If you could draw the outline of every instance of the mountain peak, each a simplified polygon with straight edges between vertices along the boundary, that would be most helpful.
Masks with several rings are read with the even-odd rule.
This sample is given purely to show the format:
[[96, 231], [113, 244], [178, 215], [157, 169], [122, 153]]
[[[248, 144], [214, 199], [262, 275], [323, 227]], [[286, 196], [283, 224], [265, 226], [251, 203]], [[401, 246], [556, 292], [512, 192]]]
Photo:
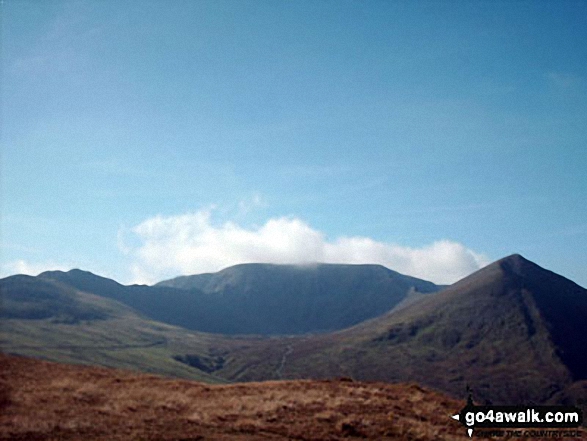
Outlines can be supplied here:
[[478, 282], [484, 280], [489, 283], [494, 282], [502, 277], [517, 279], [536, 278], [546, 277], [547, 274], [555, 274], [550, 271], [543, 268], [519, 254], [513, 254], [496, 261], [484, 267], [452, 285], [457, 286], [464, 284], [468, 284], [474, 281]]
[[510, 255], [498, 260], [498, 262], [506, 262], [504, 261], [511, 262], [519, 263], [526, 262], [530, 262], [529, 260], [524, 257], [520, 254], [516, 253]]
[[537, 265], [519, 254], [512, 254], [496, 262], [504, 271], [515, 274], [520, 276], [525, 275], [529, 271], [537, 269], [542, 269]]
[[55, 280], [69, 284], [77, 288], [83, 290], [86, 288], [95, 288], [98, 286], [111, 289], [121, 287], [122, 285], [115, 281], [95, 274], [91, 272], [78, 269], [72, 269], [66, 272], [60, 271], [47, 271], [38, 275], [38, 277]]
[[67, 271], [57, 270], [51, 270], [45, 271], [39, 274], [38, 273], [38, 277], [51, 278], [56, 278], [72, 276], [77, 277], [102, 277], [87, 271], [76, 268]]
[[68, 271], [67, 274], [81, 276], [87, 276], [102, 277], [97, 275], [89, 271], [82, 270], [78, 268], [75, 268]]
[[[229, 267], [215, 273], [185, 276], [159, 283], [155, 286], [185, 290], [196, 289], [207, 295], [203, 298], [210, 304], [230, 305], [229, 313], [240, 311], [232, 320], [225, 320], [230, 326], [222, 332], [267, 334], [297, 334], [309, 332], [322, 332], [344, 328], [385, 313], [400, 303], [411, 293], [427, 294], [438, 291], [439, 287], [430, 282], [399, 274], [380, 265], [364, 265], [315, 263], [307, 265], [248, 263]], [[219, 332], [220, 319], [211, 327], [202, 330]]]
[[63, 276], [64, 274], [68, 274], [66, 272], [59, 270], [47, 270], [37, 275], [37, 277], [46, 278], [51, 278]]
[[[500, 304], [508, 301], [506, 297], [520, 305], [526, 305], [521, 310], [526, 317], [543, 323], [557, 349], [556, 353], [568, 368], [575, 380], [587, 380], [587, 353], [584, 342], [575, 336], [587, 334], [587, 322], [584, 317], [587, 312], [587, 291], [572, 281], [565, 278], [530, 261], [517, 253], [497, 261], [449, 288], [445, 295], [450, 296], [451, 293], [464, 294], [471, 298], [471, 293], [475, 293], [475, 302], [479, 303], [482, 296], [487, 300], [494, 297]], [[500, 305], [494, 304], [490, 309]], [[461, 302], [465, 297], [461, 295]]]

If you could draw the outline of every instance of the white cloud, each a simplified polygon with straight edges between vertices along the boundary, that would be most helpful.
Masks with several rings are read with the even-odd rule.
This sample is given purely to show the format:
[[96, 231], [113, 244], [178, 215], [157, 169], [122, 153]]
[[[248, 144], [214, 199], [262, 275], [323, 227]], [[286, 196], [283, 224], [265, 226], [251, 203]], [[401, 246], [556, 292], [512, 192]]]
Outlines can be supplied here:
[[210, 210], [203, 210], [193, 213], [167, 217], [159, 216], [148, 219], [131, 229], [136, 246], [122, 245], [132, 260], [131, 269], [134, 283], [151, 283], [181, 274], [193, 274], [216, 271], [235, 264], [252, 262], [301, 264], [317, 262], [338, 263], [367, 263], [380, 264], [399, 272], [444, 284], [454, 282], [487, 264], [487, 258], [453, 241], [441, 240], [421, 248], [412, 248], [389, 243], [378, 242], [366, 237], [341, 237], [333, 241], [327, 240], [326, 236], [296, 217], [283, 217], [270, 219], [261, 227], [246, 229], [231, 221], [217, 226], [212, 223]]

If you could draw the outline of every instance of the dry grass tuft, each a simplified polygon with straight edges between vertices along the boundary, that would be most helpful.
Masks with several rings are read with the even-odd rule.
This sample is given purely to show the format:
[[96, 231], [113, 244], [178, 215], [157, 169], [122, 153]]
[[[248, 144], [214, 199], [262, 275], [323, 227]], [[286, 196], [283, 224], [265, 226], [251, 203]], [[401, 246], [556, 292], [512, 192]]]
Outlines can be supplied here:
[[279, 440], [294, 439], [311, 441], [354, 439], [403, 440], [467, 440], [464, 429], [450, 417], [463, 403], [415, 385], [399, 385], [350, 381], [290, 381], [211, 386], [192, 382], [167, 379], [119, 371], [54, 364], [30, 359], [0, 355], [0, 439], [87, 440]]

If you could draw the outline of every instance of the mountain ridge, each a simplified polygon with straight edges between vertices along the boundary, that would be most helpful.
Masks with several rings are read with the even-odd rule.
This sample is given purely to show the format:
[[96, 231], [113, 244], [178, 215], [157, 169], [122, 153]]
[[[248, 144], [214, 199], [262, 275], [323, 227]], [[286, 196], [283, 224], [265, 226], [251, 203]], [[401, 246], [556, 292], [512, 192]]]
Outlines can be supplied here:
[[386, 312], [396, 306], [412, 293], [431, 294], [442, 288], [430, 282], [401, 274], [379, 265], [355, 265], [327, 264], [305, 265], [241, 264], [213, 273], [183, 277], [161, 282], [153, 286], [137, 285], [126, 286], [94, 274], [79, 270], [40, 273], [39, 278], [57, 280], [81, 290], [114, 299], [134, 308], [151, 318], [198, 331], [232, 334], [282, 335], [332, 331], [353, 325]]

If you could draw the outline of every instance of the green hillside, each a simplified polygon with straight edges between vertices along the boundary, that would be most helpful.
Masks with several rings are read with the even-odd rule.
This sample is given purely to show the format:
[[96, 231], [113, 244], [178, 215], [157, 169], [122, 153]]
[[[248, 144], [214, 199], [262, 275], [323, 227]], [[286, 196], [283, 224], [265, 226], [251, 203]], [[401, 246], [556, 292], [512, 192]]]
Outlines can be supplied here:
[[183, 329], [152, 321], [136, 313], [124, 304], [77, 290], [55, 281], [27, 276], [14, 276], [0, 280], [0, 306], [0, 348], [2, 352], [36, 357], [54, 361], [123, 368], [212, 382], [223, 381], [172, 358], [179, 353], [207, 353], [209, 338], [205, 335], [191, 334]]

